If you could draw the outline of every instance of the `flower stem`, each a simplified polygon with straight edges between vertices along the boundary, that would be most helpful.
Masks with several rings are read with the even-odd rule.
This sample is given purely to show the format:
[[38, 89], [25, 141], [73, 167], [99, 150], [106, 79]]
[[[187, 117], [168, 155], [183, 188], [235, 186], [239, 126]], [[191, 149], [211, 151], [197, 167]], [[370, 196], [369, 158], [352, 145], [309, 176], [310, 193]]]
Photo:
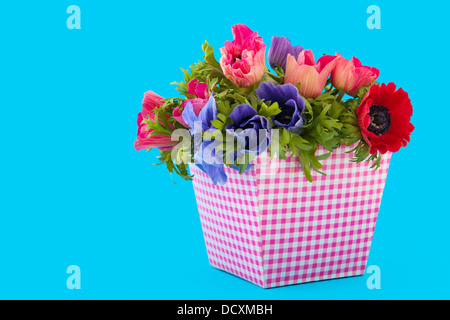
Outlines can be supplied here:
[[342, 90], [340, 90], [338, 95], [336, 99], [338, 102], [341, 102], [345, 94], [346, 93]]

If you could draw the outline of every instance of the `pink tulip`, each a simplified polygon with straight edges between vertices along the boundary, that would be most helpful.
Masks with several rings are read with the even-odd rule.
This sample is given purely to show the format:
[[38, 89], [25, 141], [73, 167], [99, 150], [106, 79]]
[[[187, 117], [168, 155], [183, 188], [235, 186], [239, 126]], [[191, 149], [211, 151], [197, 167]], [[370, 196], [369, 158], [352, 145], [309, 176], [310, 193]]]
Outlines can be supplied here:
[[155, 115], [153, 111], [153, 110], [163, 105], [164, 103], [163, 99], [165, 99], [152, 91], [148, 91], [144, 93], [144, 98], [142, 102], [142, 114], [143, 118], [147, 119], [149, 115], [151, 117], [150, 118], [153, 122]]
[[318, 59], [316, 65], [313, 52], [310, 50], [303, 50], [299, 55], [297, 61], [292, 55], [288, 55], [286, 66], [285, 79], [285, 83], [289, 83], [295, 85], [300, 84], [299, 93], [305, 98], [316, 98], [323, 92], [326, 82], [336, 63], [337, 57], [330, 55], [325, 55]]
[[247, 88], [254, 84], [258, 83], [261, 79], [264, 73], [265, 67], [265, 53], [266, 45], [262, 42], [262, 38], [258, 36], [257, 32], [254, 32], [246, 26], [241, 24], [232, 26], [232, 31], [234, 38], [233, 42], [227, 41], [225, 43], [225, 47], [220, 49], [221, 54], [220, 65], [225, 76], [238, 87], [243, 87]]
[[188, 102], [192, 103], [194, 112], [197, 116], [208, 101], [208, 99], [207, 99], [193, 98], [195, 99], [190, 99], [183, 101], [181, 108], [179, 107], [175, 108], [173, 112], [173, 117], [180, 123], [187, 128], [190, 128], [185, 122], [182, 116], [182, 112], [184, 108]]
[[363, 66], [357, 58], [353, 57], [351, 61], [342, 57], [339, 53], [335, 53], [338, 59], [330, 78], [331, 82], [336, 88], [345, 92], [351, 96], [356, 96], [360, 88], [368, 86], [378, 78], [379, 74], [379, 70], [373, 67]]
[[185, 122], [182, 116], [182, 113], [183, 109], [179, 107], [176, 107], [173, 112], [173, 118], [183, 125], [183, 126], [187, 128], [189, 127]]
[[188, 84], [188, 94], [196, 96], [197, 98], [204, 99], [208, 99], [209, 97], [209, 89], [207, 84], [199, 81], [198, 79], [192, 79]]
[[173, 117], [180, 123], [187, 128], [190, 128], [185, 122], [182, 116], [182, 112], [187, 103], [190, 102], [192, 103], [194, 112], [197, 116], [208, 101], [209, 97], [209, 89], [207, 84], [199, 81], [198, 79], [192, 79], [188, 84], [188, 91], [187, 93], [191, 95], [196, 96], [196, 98], [190, 99], [183, 101], [181, 108], [179, 107], [175, 108], [173, 112]]
[[149, 134], [155, 130], [151, 129], [146, 129], [147, 124], [143, 123], [143, 119], [148, 119], [154, 122], [155, 115], [153, 110], [163, 105], [164, 103], [163, 98], [151, 91], [147, 91], [144, 95], [142, 112], [138, 113], [137, 118], [138, 131], [137, 132], [137, 139], [134, 143], [135, 149], [138, 151], [144, 149], [154, 148], [155, 147], [161, 150], [171, 150], [179, 142], [171, 140], [171, 136], [165, 135], [157, 135], [149, 136]]

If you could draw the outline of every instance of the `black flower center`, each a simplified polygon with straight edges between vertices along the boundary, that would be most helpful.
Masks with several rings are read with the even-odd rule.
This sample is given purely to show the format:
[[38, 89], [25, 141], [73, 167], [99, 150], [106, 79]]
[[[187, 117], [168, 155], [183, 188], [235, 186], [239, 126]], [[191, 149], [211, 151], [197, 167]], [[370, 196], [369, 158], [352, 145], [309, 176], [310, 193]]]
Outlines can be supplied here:
[[373, 133], [378, 136], [382, 135], [388, 132], [391, 126], [391, 114], [389, 113], [389, 109], [384, 106], [380, 105], [371, 105], [369, 113], [370, 118], [371, 122], [367, 130]]
[[246, 125], [241, 127], [241, 129], [245, 130], [246, 129], [250, 129], [254, 128], [254, 124], [251, 122], [247, 123]]
[[292, 120], [292, 117], [295, 109], [292, 107], [285, 105], [280, 108], [281, 110], [281, 112], [275, 116], [275, 120], [285, 125], [289, 124]]
[[241, 55], [239, 55], [233, 59], [233, 64], [238, 60], [236, 59], [242, 60], [242, 59]]

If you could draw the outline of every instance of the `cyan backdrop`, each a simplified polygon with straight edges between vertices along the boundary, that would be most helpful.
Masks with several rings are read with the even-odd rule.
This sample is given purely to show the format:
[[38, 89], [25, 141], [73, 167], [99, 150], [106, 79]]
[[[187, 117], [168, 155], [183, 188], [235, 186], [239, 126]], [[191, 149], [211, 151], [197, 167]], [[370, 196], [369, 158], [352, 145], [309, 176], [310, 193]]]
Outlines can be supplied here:
[[[121, 4], [111, 1], [64, 0], [43, 2], [9, 1], [0, 5], [0, 135], [1, 139], [0, 178], [0, 298], [59, 299], [334, 299], [449, 298], [449, 259], [448, 158], [448, 81], [447, 45], [449, 3], [441, 1], [412, 2], [408, 1], [260, 1], [256, 2], [128, 1]], [[192, 184], [175, 178], [175, 185], [164, 168], [155, 166], [157, 151], [136, 152], [132, 146], [137, 132], [136, 117], [144, 92], [150, 89], [165, 97], [178, 96], [170, 82], [182, 79], [181, 67], [185, 68], [202, 57], [201, 44], [208, 38], [217, 52], [226, 40], [232, 40], [231, 25], [243, 22], [261, 35], [268, 46], [272, 35], [288, 36], [294, 43], [312, 49], [316, 54], [340, 52], [345, 57], [356, 56], [366, 65], [381, 69], [380, 82], [392, 81], [409, 92], [414, 108], [413, 122], [416, 127], [410, 145], [393, 156], [368, 264], [381, 268], [381, 290], [369, 290], [365, 284], [369, 275], [266, 290], [211, 267], [207, 260]], [[69, 290], [66, 285], [68, 265], [78, 265], [81, 269], [81, 290]], [[81, 10], [81, 30], [69, 30], [66, 25], [68, 5], [78, 5]], [[366, 25], [368, 7], [373, 4], [381, 8], [381, 30], [369, 30]]]

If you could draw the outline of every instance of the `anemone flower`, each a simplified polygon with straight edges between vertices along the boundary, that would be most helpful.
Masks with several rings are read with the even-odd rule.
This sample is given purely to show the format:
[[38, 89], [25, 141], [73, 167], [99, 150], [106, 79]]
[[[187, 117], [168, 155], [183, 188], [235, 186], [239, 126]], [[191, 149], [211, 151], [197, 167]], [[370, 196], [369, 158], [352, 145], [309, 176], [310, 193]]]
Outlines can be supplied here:
[[272, 117], [275, 127], [283, 127], [294, 133], [300, 133], [303, 126], [303, 119], [302, 114], [305, 107], [305, 102], [303, 98], [299, 96], [298, 89], [291, 84], [278, 85], [276, 86], [271, 82], [262, 82], [257, 89], [256, 92], [259, 99], [272, 102], [273, 103], [277, 102], [281, 111], [282, 112]]

